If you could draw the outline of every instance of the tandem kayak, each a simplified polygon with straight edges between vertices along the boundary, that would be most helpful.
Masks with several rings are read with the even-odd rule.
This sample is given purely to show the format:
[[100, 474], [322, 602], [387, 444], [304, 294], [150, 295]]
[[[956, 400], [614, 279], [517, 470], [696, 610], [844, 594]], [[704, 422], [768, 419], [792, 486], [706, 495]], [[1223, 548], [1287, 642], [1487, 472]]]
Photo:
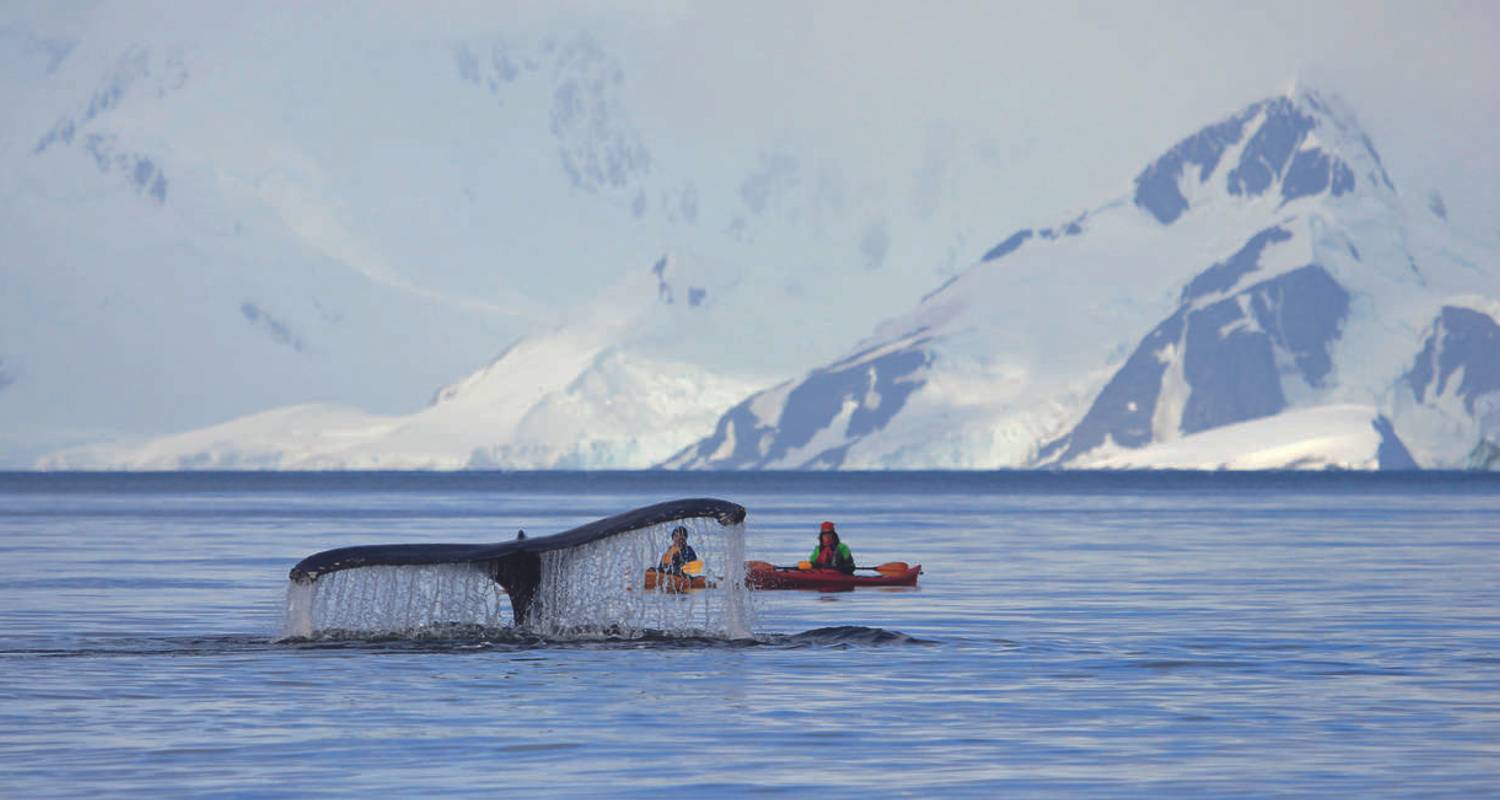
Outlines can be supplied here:
[[787, 589], [840, 590], [861, 587], [904, 586], [915, 586], [922, 571], [921, 565], [908, 566], [902, 563], [884, 564], [873, 574], [847, 574], [836, 570], [823, 568], [803, 569], [796, 567], [778, 567], [766, 562], [746, 562], [746, 585], [753, 589]]

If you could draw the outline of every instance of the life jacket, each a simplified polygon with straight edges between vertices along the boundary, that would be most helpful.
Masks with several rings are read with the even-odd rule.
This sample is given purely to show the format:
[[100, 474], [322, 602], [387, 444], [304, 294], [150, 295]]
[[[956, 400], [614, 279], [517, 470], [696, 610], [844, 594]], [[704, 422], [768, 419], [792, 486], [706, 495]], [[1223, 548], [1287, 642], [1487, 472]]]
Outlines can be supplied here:
[[833, 543], [829, 546], [825, 546], [820, 541], [810, 560], [815, 566], [821, 568], [836, 569], [846, 572], [852, 572], [854, 565], [852, 555], [846, 545], [842, 545], [837, 533], [833, 532]]
[[661, 571], [677, 574], [682, 574], [683, 565], [697, 559], [696, 553], [690, 545], [686, 545], [680, 548], [673, 544], [662, 556], [660, 562]]

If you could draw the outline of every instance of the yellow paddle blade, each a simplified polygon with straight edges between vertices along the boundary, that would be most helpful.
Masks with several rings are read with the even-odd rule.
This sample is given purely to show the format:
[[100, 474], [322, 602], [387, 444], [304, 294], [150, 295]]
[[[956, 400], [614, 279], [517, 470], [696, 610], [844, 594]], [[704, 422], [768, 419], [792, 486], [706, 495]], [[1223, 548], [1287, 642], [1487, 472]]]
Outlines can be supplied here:
[[798, 564], [798, 569], [803, 570], [809, 570], [813, 568], [812, 562], [808, 561], [800, 561]]
[[689, 575], [696, 576], [701, 574], [704, 566], [703, 561], [701, 559], [687, 562], [682, 565], [682, 571]]
[[874, 569], [883, 574], [893, 574], [898, 575], [903, 574], [910, 569], [908, 562], [886, 562], [875, 567]]

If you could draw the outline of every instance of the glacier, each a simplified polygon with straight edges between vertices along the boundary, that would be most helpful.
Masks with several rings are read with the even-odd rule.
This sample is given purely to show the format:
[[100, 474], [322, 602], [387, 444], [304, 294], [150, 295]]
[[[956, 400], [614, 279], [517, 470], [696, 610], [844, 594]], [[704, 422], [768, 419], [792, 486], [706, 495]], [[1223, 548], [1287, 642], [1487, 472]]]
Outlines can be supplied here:
[[0, 126], [0, 235], [13, 248], [0, 298], [0, 466], [58, 469], [618, 468], [719, 469], [954, 469], [1173, 466], [1387, 468], [1489, 466], [1499, 309], [1496, 249], [1456, 233], [1437, 194], [1403, 192], [1351, 110], [1305, 86], [1249, 104], [1166, 148], [1126, 185], [1018, 225], [996, 157], [935, 128], [920, 159], [878, 174], [853, 168], [838, 149], [749, 130], [730, 143], [704, 143], [645, 114], [628, 69], [604, 40], [575, 29], [424, 21], [419, 32], [403, 30], [404, 13], [388, 8], [354, 21], [303, 13], [278, 22], [250, 10], [179, 8], [170, 27], [125, 3], [93, 4], [64, 39], [9, 29], [0, 46], [11, 67], [0, 86], [13, 111]]

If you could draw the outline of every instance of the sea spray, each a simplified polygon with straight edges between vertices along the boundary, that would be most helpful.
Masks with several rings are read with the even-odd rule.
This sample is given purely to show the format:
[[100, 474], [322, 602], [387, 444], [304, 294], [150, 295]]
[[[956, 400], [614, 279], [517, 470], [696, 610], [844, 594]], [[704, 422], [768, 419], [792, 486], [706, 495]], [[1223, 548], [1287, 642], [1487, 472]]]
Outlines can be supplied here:
[[[525, 628], [549, 638], [658, 634], [731, 638], [749, 638], [754, 628], [754, 608], [744, 582], [744, 525], [724, 526], [712, 519], [689, 519], [649, 526], [576, 547], [541, 554], [542, 576]], [[509, 598], [483, 563], [360, 567], [327, 573], [308, 583], [290, 582], [287, 592], [284, 636], [302, 638], [330, 635], [423, 636], [437, 630], [496, 629], [513, 621]], [[679, 525], [688, 529], [689, 543], [703, 562], [707, 587], [675, 592], [668, 582], [647, 590], [644, 575], [670, 545], [671, 531]]]

